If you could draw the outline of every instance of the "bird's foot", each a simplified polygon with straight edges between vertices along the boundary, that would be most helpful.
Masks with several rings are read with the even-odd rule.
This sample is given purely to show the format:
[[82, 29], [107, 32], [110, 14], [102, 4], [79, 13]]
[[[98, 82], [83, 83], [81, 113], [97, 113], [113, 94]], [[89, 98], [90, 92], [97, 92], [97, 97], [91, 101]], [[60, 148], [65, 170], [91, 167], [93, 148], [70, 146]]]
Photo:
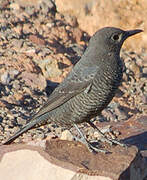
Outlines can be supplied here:
[[86, 145], [89, 151], [94, 153], [101, 152], [106, 154], [111, 152], [101, 149], [100, 149], [96, 146], [94, 146], [88, 142], [87, 143]]
[[104, 133], [103, 135], [100, 136], [102, 136], [100, 140], [103, 142], [107, 142], [108, 144], [113, 145], [114, 144], [119, 145], [123, 147], [127, 147], [127, 145], [120, 142], [114, 139], [110, 139], [106, 137], [105, 137]]
[[126, 147], [128, 146], [114, 139], [110, 139], [105, 136], [97, 127], [98, 126], [95, 126], [91, 121], [87, 122], [89, 123], [89, 125], [95, 129], [96, 129], [100, 136], [100, 140], [103, 142], [106, 142], [110, 144], [111, 145], [115, 144], [118, 145], [123, 146], [121, 147]]
[[106, 153], [110, 153], [108, 151], [101, 149], [100, 149], [96, 146], [93, 145], [84, 138], [79, 138], [75, 136], [74, 137], [75, 141], [78, 141], [85, 145], [86, 145], [86, 146], [90, 152], [96, 153], [99, 152]]
[[81, 138], [79, 138], [75, 136], [74, 137], [75, 140], [80, 142], [85, 145], [86, 145], [86, 146], [90, 152], [97, 153], [95, 152], [109, 153], [108, 151], [100, 149], [96, 146], [96, 147], [89, 142], [88, 141], [85, 137], [84, 135], [80, 130], [76, 124], [74, 125], [77, 130], [79, 133]]

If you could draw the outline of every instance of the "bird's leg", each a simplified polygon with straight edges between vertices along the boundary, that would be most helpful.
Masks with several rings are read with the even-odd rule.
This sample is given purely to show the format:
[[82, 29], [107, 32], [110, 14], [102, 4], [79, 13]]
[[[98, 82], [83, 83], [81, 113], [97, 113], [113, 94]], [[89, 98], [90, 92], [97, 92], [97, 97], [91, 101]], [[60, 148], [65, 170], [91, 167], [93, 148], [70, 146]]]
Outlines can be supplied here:
[[96, 147], [95, 147], [88, 142], [88, 140], [87, 140], [82, 132], [76, 124], [74, 124], [74, 126], [78, 132], [81, 138], [74, 137], [76, 138], [74, 139], [84, 144], [84, 146], [85, 144], [91, 153], [91, 151], [94, 152], [100, 152], [107, 153], [107, 151], [100, 149], [99, 149]]
[[109, 143], [110, 145], [115, 144], [125, 147], [123, 146], [127, 146], [124, 144], [119, 142], [119, 141], [113, 139], [109, 139], [96, 127], [98, 126], [96, 126], [90, 121], [86, 122], [92, 127], [97, 130], [100, 135], [101, 135], [102, 139], [102, 141]]

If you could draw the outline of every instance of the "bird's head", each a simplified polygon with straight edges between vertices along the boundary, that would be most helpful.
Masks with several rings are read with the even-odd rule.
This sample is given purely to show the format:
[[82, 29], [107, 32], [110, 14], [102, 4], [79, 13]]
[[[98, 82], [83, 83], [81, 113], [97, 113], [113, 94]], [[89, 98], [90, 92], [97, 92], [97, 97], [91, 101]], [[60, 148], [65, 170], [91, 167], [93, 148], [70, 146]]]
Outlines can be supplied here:
[[97, 45], [97, 49], [100, 49], [100, 51], [105, 51], [106, 49], [106, 52], [115, 52], [119, 53], [123, 43], [127, 38], [143, 31], [139, 29], [133, 30], [125, 31], [118, 28], [110, 27], [105, 27], [96, 32], [93, 36], [90, 41], [90, 44], [93, 44], [93, 46]]

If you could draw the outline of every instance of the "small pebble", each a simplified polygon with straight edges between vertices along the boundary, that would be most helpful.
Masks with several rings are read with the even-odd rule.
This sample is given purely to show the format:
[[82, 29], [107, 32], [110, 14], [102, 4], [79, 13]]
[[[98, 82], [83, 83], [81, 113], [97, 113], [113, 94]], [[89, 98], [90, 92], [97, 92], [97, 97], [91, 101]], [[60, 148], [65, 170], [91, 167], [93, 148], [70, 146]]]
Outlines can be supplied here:
[[1, 80], [2, 84], [9, 85], [10, 81], [10, 74], [7, 72], [3, 72], [5, 73], [1, 75]]
[[120, 108], [121, 107], [116, 107], [115, 110], [115, 112], [118, 118], [118, 120], [126, 120], [128, 118], [127, 113]]
[[72, 134], [71, 134], [69, 130], [66, 130], [62, 132], [60, 139], [63, 140], [67, 140], [72, 141], [74, 139]]
[[147, 95], [142, 95], [142, 103], [146, 105], [147, 103]]

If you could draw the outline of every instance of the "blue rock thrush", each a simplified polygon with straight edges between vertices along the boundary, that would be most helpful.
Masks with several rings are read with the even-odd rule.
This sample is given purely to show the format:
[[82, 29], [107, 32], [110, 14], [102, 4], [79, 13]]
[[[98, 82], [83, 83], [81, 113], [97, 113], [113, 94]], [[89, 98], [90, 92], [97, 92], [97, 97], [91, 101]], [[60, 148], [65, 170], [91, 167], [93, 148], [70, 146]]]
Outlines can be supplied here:
[[53, 92], [49, 97], [48, 101], [45, 104], [33, 118], [21, 129], [15, 134], [7, 140], [4, 144], [9, 144], [19, 136], [36, 125], [40, 125], [52, 122], [69, 128], [75, 126], [80, 134], [82, 142], [87, 145], [88, 148], [97, 151], [103, 151], [91, 145], [84, 136], [78, 127], [79, 123], [87, 122], [94, 128], [102, 135], [104, 140], [111, 144], [114, 143], [122, 145], [120, 142], [106, 138], [94, 124], [90, 120], [94, 117], [100, 114], [103, 109], [108, 105], [114, 96], [116, 90], [121, 82], [122, 78], [122, 70], [123, 68], [122, 61], [120, 58], [120, 50], [124, 41], [129, 37], [143, 31], [138, 29], [134, 30], [126, 31], [116, 28], [112, 27], [105, 27], [96, 32], [91, 38], [88, 46], [85, 52], [79, 61], [74, 67], [68, 75], [63, 81]]

